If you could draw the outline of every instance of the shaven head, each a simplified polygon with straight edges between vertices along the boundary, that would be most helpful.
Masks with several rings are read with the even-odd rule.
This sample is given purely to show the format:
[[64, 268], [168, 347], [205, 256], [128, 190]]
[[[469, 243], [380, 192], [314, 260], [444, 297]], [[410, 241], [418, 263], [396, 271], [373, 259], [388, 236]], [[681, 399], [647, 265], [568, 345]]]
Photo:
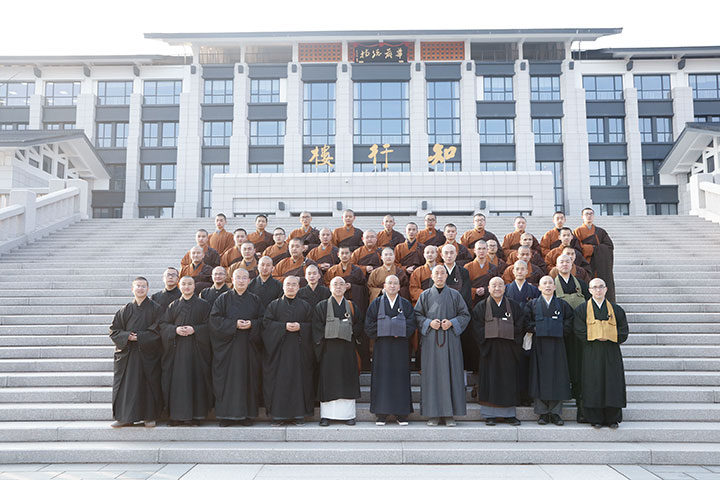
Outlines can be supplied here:
[[234, 290], [239, 294], [245, 293], [250, 281], [250, 275], [248, 271], [242, 268], [237, 268], [233, 273], [233, 278], [232, 278]]
[[347, 209], [343, 211], [343, 222], [346, 227], [348, 227], [352, 225], [355, 219], [355, 215], [354, 211], [350, 209]]
[[268, 221], [267, 216], [261, 214], [256, 216], [255, 224], [258, 231], [264, 231], [267, 226]]
[[196, 265], [200, 264], [203, 260], [204, 256], [204, 252], [202, 248], [198, 246], [196, 246], [190, 249], [190, 257], [193, 264]]
[[346, 290], [346, 281], [341, 277], [337, 276], [332, 278], [330, 282], [330, 289], [333, 296], [339, 303], [344, 295]]
[[444, 234], [448, 242], [454, 242], [456, 238], [457, 234], [457, 228], [454, 224], [450, 223], [449, 223], [444, 226]]
[[180, 279], [179, 283], [179, 287], [183, 298], [188, 299], [194, 295], [195, 283], [193, 276], [185, 276]]
[[479, 241], [475, 242], [474, 249], [474, 253], [475, 251], [476, 258], [481, 260], [486, 258], [488, 251], [488, 249], [487, 242], [483, 240], [477, 240]]
[[522, 281], [525, 280], [528, 274], [528, 263], [522, 260], [517, 260], [513, 266], [513, 274], [516, 280]]
[[199, 229], [196, 233], [195, 239], [198, 246], [203, 247], [208, 244], [208, 234], [207, 230], [203, 229]]
[[563, 248], [562, 253], [563, 255], [567, 255], [571, 260], [573, 264], [576, 260], [576, 250], [572, 247], [568, 246], [568, 247]]
[[559, 232], [558, 237], [561, 242], [562, 246], [569, 246], [571, 241], [572, 241], [573, 236], [572, 231], [570, 228], [566, 227], [562, 227]]
[[560, 211], [556, 211], [553, 216], [553, 222], [556, 228], [561, 228], [564, 226], [566, 219], [564, 212]]
[[377, 244], [377, 233], [373, 230], [369, 229], [363, 232], [363, 241], [364, 245], [368, 248], [374, 248]]
[[533, 235], [529, 233], [526, 232], [521, 235], [520, 240], [520, 244], [523, 246], [531, 247], [533, 243]]
[[386, 247], [382, 250], [381, 254], [381, 258], [385, 266], [388, 267], [392, 266], [394, 264], [395, 258], [394, 250], [392, 248]]
[[246, 240], [240, 247], [241, 255], [246, 262], [251, 262], [254, 257], [256, 252], [255, 247], [253, 243]]
[[330, 244], [332, 238], [332, 234], [331, 230], [327, 228], [324, 228], [320, 230], [319, 234], [319, 238], [321, 242], [321, 244], [325, 246], [329, 244]]
[[455, 264], [455, 261], [457, 257], [457, 250], [454, 245], [447, 244], [442, 247], [442, 252], [441, 252], [444, 264], [451, 266]]
[[540, 280], [538, 285], [541, 292], [544, 297], [548, 299], [553, 296], [556, 289], [555, 283], [553, 278], [545, 274]]
[[349, 247], [345, 246], [341, 246], [338, 250], [338, 256], [340, 260], [342, 263], [346, 263], [350, 261], [351, 256], [351, 252]]
[[286, 276], [283, 282], [283, 290], [284, 296], [291, 299], [296, 297], [299, 288], [299, 281], [300, 283], [299, 277], [295, 276]]
[[243, 243], [247, 241], [247, 233], [245, 229], [241, 228], [237, 228], [233, 233], [234, 242], [236, 247], [240, 247]]
[[272, 274], [273, 266], [273, 262], [271, 257], [267, 256], [262, 256], [258, 261], [258, 271], [259, 275], [265, 278]]
[[599, 303], [605, 300], [605, 297], [607, 292], [607, 288], [606, 284], [603, 280], [599, 278], [595, 278], [590, 281], [589, 286], [590, 291], [594, 299]]
[[556, 262], [556, 266], [561, 275], [567, 276], [571, 273], [573, 265], [573, 261], [569, 255], [563, 254], [557, 258]]
[[222, 286], [226, 282], [227, 278], [227, 273], [224, 267], [220, 266], [216, 266], [212, 271], [212, 280], [216, 286]]
[[433, 263], [437, 260], [438, 252], [437, 246], [429, 245], [425, 247], [424, 252], [424, 257], [427, 263]]
[[296, 260], [303, 256], [302, 254], [304, 245], [302, 240], [299, 238], [294, 238], [289, 241], [288, 246], [288, 250], [292, 258]]
[[504, 280], [500, 277], [493, 277], [489, 282], [488, 286], [488, 290], [491, 297], [498, 303], [502, 300], [505, 292], [505, 285]]
[[275, 241], [275, 245], [281, 246], [284, 243], [286, 238], [286, 234], [284, 229], [280, 227], [278, 227], [274, 229], [273, 234], [273, 240]]
[[306, 267], [305, 272], [305, 278], [310, 286], [315, 287], [319, 282], [321, 277], [321, 273], [319, 268], [316, 264], [311, 264]]
[[520, 246], [518, 249], [518, 259], [524, 261], [529, 264], [532, 256], [532, 252], [530, 248], [526, 246]]
[[436, 225], [437, 221], [436, 215], [435, 214], [430, 212], [425, 215], [424, 220], [425, 225], [426, 229], [434, 229]]
[[498, 244], [495, 240], [491, 239], [490, 239], [486, 241], [488, 248], [488, 253], [493, 255], [497, 253], [498, 249]]
[[584, 225], [592, 226], [592, 225], [594, 221], [594, 216], [595, 214], [593, 209], [588, 207], [587, 207], [582, 210], [581, 214], [583, 221]]
[[516, 216], [514, 222], [515, 231], [522, 232], [524, 232], [527, 224], [525, 217], [521, 216]]
[[434, 285], [438, 288], [443, 288], [446, 284], [447, 279], [448, 275], [446, 268], [442, 265], [437, 265], [432, 269], [431, 276]]
[[227, 222], [227, 219], [224, 213], [218, 213], [215, 217], [215, 221], [216, 229], [219, 230], [223, 230]]
[[179, 277], [179, 273], [177, 269], [173, 267], [168, 267], [163, 274], [163, 280], [166, 290], [172, 290], [177, 286]]
[[299, 216], [299, 218], [303, 227], [307, 228], [311, 223], [312, 219], [312, 215], [307, 211], [302, 211]]
[[478, 231], [480, 231], [485, 228], [486, 222], [486, 218], [484, 214], [480, 213], [476, 213], [473, 218], [473, 222], [474, 228]]
[[144, 300], [147, 296], [148, 291], [149, 287], [149, 282], [145, 277], [139, 276], [132, 281], [131, 290], [135, 299], [140, 301]]
[[416, 223], [412, 222], [409, 222], [406, 226], [405, 230], [406, 234], [406, 238], [412, 242], [416, 239], [418, 231], [418, 227]]
[[397, 276], [393, 275], [388, 275], [385, 279], [384, 286], [384, 290], [387, 295], [391, 297], [395, 297], [398, 293], [400, 288], [400, 282]]
[[391, 215], [385, 215], [385, 217], [383, 217], [383, 226], [386, 231], [389, 232], [393, 229], [395, 225], [395, 221], [393, 216]]

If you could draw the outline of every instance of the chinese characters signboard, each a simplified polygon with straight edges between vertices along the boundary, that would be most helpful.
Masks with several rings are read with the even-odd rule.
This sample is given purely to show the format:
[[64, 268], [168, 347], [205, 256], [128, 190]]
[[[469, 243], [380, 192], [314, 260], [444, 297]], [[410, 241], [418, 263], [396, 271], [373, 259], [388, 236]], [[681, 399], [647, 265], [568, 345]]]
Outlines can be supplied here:
[[408, 52], [409, 48], [407, 43], [391, 44], [382, 42], [371, 44], [355, 44], [354, 59], [354, 63], [406, 63], [408, 60]]

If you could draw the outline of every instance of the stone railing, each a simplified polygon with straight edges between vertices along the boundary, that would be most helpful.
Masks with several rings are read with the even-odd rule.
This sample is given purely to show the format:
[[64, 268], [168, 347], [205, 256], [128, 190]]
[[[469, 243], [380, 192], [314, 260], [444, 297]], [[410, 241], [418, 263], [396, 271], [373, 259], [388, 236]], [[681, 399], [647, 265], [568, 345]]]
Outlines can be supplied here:
[[71, 179], [67, 180], [53, 179], [50, 183], [49, 193], [38, 197], [36, 193], [31, 190], [19, 189], [10, 191], [8, 206], [0, 209], [0, 255], [20, 246], [38, 239], [79, 220], [88, 218], [89, 208], [89, 189], [86, 181]]
[[699, 216], [713, 222], [720, 223], [720, 174], [694, 174], [690, 179], [688, 186], [690, 193], [691, 205], [690, 214]]

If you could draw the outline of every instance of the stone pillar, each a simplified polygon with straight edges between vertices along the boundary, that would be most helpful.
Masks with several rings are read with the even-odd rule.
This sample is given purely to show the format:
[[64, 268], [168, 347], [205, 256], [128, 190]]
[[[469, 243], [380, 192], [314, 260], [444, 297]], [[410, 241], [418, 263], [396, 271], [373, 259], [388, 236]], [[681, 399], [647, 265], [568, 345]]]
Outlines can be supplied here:
[[30, 97], [29, 104], [29, 122], [28, 129], [42, 129], [42, 112], [44, 101], [43, 81], [39, 78], [35, 80], [35, 94]]
[[[477, 78], [475, 72], [475, 67], [473, 62], [469, 60], [461, 64], [460, 97], [460, 107], [461, 117], [460, 122], [462, 151], [461, 152], [461, 171], [480, 171], [480, 150], [479, 137], [477, 131], [477, 109], [476, 86]], [[470, 59], [469, 46], [469, 42], [466, 41], [466, 58]], [[467, 65], [471, 67], [468, 71]]]
[[198, 71], [200, 66], [196, 66], [195, 73], [191, 73], [190, 67], [186, 68], [183, 80], [183, 90], [180, 96], [179, 121], [179, 129], [177, 143], [176, 192], [174, 207], [174, 218], [194, 218], [199, 216], [202, 175], [201, 161], [202, 155], [202, 123], [201, 119], [202, 79]]
[[[348, 173], [353, 171], [353, 83], [351, 77], [351, 65], [348, 63], [339, 63], [337, 66], [336, 97], [336, 125], [335, 148], [335, 171], [338, 172]], [[343, 42], [343, 57], [346, 61], [347, 42]]]
[[[416, 54], [416, 61], [411, 64], [411, 78], [409, 84], [409, 103], [410, 125], [410, 152], [411, 172], [428, 172], [428, 147], [427, 118], [427, 98], [423, 64], [419, 61], [420, 53], [420, 42], [416, 42], [415, 50]], [[421, 65], [421, 71], [416, 70], [416, 65]]]
[[143, 101], [142, 88], [142, 80], [135, 77], [130, 101], [129, 114], [128, 136], [126, 154], [125, 200], [123, 204], [123, 218], [138, 218], [139, 212], [138, 208], [140, 184], [141, 180], [140, 161], [140, 147], [142, 144], [142, 105]]
[[76, 210], [81, 215], [81, 219], [87, 219], [90, 217], [91, 207], [91, 196], [88, 182], [82, 179], [67, 179], [65, 182], [67, 188], [77, 187], [79, 190], [79, 195]]
[[[284, 173], [301, 173], [303, 160], [302, 156], [302, 149], [303, 143], [302, 139], [303, 101], [303, 85], [301, 79], [300, 65], [296, 64], [288, 64], [287, 93], [287, 117], [285, 130], [284, 147]], [[295, 66], [295, 72], [293, 72], [293, 66]]]
[[[630, 215], [642, 216], [647, 215], [647, 211], [644, 198], [642, 168], [642, 148], [641, 137], [639, 129], [639, 120], [637, 94], [636, 88], [624, 88], [625, 108], [626, 113], [625, 122], [625, 127], [627, 147], [627, 179], [629, 187], [629, 194], [630, 200], [629, 211]], [[628, 84], [633, 84], [628, 82], [628, 74], [623, 80]]]
[[93, 87], [93, 82], [91, 78], [85, 77], [81, 82], [80, 94], [78, 95], [76, 113], [76, 128], [84, 130], [86, 135], [94, 146], [96, 133], [95, 122], [95, 114], [96, 96]]
[[[527, 61], [523, 60], [518, 60], [515, 65], [515, 73], [513, 89], [516, 110], [515, 127], [516, 158], [515, 167], [515, 171], [535, 171], [535, 165], [534, 134], [532, 130], [532, 122], [530, 106], [530, 85], [529, 66]], [[524, 64], [525, 69], [521, 68]]]
[[248, 161], [249, 127], [249, 123], [247, 119], [249, 94], [250, 86], [248, 74], [248, 64], [235, 64], [233, 84], [233, 126], [229, 152], [229, 173], [236, 174], [246, 174], [249, 170]]
[[32, 190], [19, 189], [17, 190], [11, 190], [9, 197], [9, 205], [20, 205], [24, 207], [24, 212], [22, 226], [17, 232], [18, 235], [30, 235], [36, 229], [36, 195]]

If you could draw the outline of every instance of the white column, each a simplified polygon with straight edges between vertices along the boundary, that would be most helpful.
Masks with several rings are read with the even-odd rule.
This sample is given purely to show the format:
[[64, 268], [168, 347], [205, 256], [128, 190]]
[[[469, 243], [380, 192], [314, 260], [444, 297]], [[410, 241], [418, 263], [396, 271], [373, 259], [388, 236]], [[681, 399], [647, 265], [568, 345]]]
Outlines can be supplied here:
[[[480, 150], [479, 137], [477, 131], [477, 107], [476, 86], [477, 78], [475, 72], [474, 63], [469, 71], [466, 66], [469, 60], [461, 63], [460, 98], [461, 122], [461, 142], [462, 146], [461, 153], [461, 171], [480, 171]], [[466, 53], [465, 58], [470, 60], [470, 43], [466, 40]]]
[[685, 128], [687, 122], [694, 122], [694, 108], [692, 88], [685, 84], [672, 89], [673, 109], [674, 114], [673, 119], [673, 135], [675, 141]]
[[201, 110], [202, 80], [199, 70], [199, 66], [196, 66], [196, 73], [192, 74], [187, 66], [183, 80], [183, 90], [180, 96], [179, 119], [179, 128], [177, 144], [176, 193], [174, 207], [174, 216], [178, 218], [194, 218], [199, 216], [202, 175], [201, 161], [202, 155], [202, 131]]
[[[284, 147], [284, 173], [302, 173], [302, 164], [305, 159], [302, 158], [302, 126], [303, 104], [303, 87], [301, 79], [300, 65], [296, 64], [297, 66], [296, 72], [292, 72], [292, 64], [288, 64], [287, 93], [287, 117], [285, 130]], [[297, 43], [295, 47], [297, 50]]]
[[[233, 95], [233, 126], [232, 135], [230, 140], [229, 159], [229, 173], [236, 174], [246, 174], [249, 170], [248, 163], [249, 123], [247, 119], [248, 111], [247, 102], [248, 104], [250, 86], [249, 81], [247, 64], [237, 64], [234, 66]], [[239, 68], [242, 68], [243, 72], [239, 74]]]
[[35, 94], [30, 97], [29, 104], [29, 122], [28, 129], [42, 129], [42, 112], [44, 101], [44, 82], [39, 78], [35, 80]]
[[[641, 137], [639, 129], [639, 117], [637, 95], [637, 90], [634, 88], [624, 88], [625, 108], [626, 113], [625, 122], [625, 126], [627, 146], [627, 179], [629, 187], [629, 195], [630, 199], [629, 212], [632, 215], [643, 216], [647, 214], [643, 191], [642, 164], [642, 148]], [[632, 78], [631, 74], [627, 74], [624, 79], [625, 85], [632, 85]]]
[[86, 76], [81, 82], [80, 94], [78, 95], [76, 113], [76, 128], [84, 130], [86, 135], [92, 144], [94, 144], [96, 132], [95, 125], [95, 114], [96, 96], [93, 87], [93, 80]]
[[129, 114], [128, 136], [126, 154], [126, 170], [125, 193], [125, 200], [123, 204], [123, 218], [138, 218], [139, 211], [138, 209], [140, 182], [141, 178], [140, 171], [140, 147], [142, 143], [142, 118], [141, 120], [143, 98], [142, 91], [142, 82], [140, 78], [135, 78], [130, 101]]
[[[529, 66], [527, 61], [520, 60], [515, 63], [516, 74], [514, 78], [513, 93], [514, 93], [516, 113], [515, 124], [516, 161], [515, 163], [516, 171], [535, 171], [535, 165], [534, 134], [532, 130], [532, 123], [530, 105], [530, 85]], [[525, 70], [520, 69], [523, 62], [526, 66]]]
[[[351, 65], [348, 63], [338, 63], [337, 67], [336, 96], [336, 107], [335, 168], [336, 172], [353, 172], [353, 83], [351, 77]], [[343, 41], [343, 58], [346, 58], [347, 43]], [[347, 68], [347, 72], [343, 72], [343, 64]]]
[[411, 172], [428, 172], [428, 142], [426, 105], [427, 99], [425, 80], [424, 65], [420, 71], [416, 71], [416, 65], [423, 65], [419, 62], [420, 52], [420, 47], [419, 42], [416, 42], [415, 50], [416, 52], [416, 61], [411, 64], [411, 78], [409, 84], [410, 143], [410, 150]]
[[9, 205], [20, 205], [24, 207], [24, 213], [22, 218], [23, 226], [16, 232], [20, 235], [29, 235], [35, 231], [36, 225], [36, 195], [32, 190], [19, 189], [15, 190], [11, 190], [9, 194]]
[[581, 86], [581, 74], [576, 70], [570, 70], [569, 65], [572, 60], [567, 60], [562, 63], [562, 73], [560, 77], [561, 97], [563, 101], [563, 115], [562, 125], [563, 147], [563, 168], [565, 203], [565, 210], [568, 215], [579, 215], [582, 209], [591, 205], [591, 197], [589, 173], [589, 154], [586, 115], [585, 90]]

